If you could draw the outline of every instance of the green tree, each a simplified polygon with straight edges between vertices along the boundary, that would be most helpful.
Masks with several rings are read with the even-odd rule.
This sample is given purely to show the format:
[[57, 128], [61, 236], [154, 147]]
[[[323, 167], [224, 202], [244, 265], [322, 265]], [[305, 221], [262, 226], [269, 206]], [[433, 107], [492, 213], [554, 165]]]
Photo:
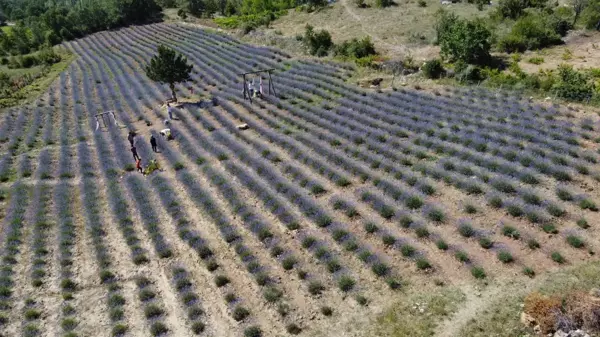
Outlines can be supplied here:
[[593, 84], [589, 82], [589, 77], [585, 74], [573, 69], [572, 65], [563, 65], [558, 66], [559, 73], [558, 76], [558, 80], [554, 85], [552, 89], [555, 91], [557, 96], [568, 100], [577, 101], [583, 101], [588, 100], [592, 97], [594, 89]]
[[455, 61], [461, 61], [470, 64], [485, 64], [490, 61], [491, 34], [482, 20], [475, 20], [472, 21], [459, 19], [456, 15], [443, 11], [438, 14], [438, 20], [436, 25], [437, 37], [437, 41], [441, 48], [441, 55], [445, 58]]
[[161, 83], [168, 83], [171, 90], [173, 99], [177, 100], [174, 84], [191, 80], [190, 74], [194, 66], [187, 63], [187, 58], [168, 47], [162, 45], [158, 47], [158, 54], [153, 57], [150, 62], [145, 68], [146, 74], [151, 80]]
[[305, 34], [303, 40], [304, 45], [308, 50], [311, 55], [315, 55], [319, 57], [326, 56], [330, 49], [334, 47], [330, 33], [326, 30], [322, 30], [318, 32], [315, 32], [313, 26], [307, 25], [305, 30]]

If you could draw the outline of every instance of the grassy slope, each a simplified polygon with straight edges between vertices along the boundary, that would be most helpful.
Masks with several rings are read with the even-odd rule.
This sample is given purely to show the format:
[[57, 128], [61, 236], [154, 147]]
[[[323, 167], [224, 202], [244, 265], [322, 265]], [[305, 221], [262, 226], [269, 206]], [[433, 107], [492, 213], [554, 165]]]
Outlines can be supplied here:
[[[60, 73], [64, 71], [75, 58], [75, 55], [61, 51], [60, 54], [62, 58], [61, 62], [58, 63], [51, 66], [47, 74], [37, 79], [29, 85], [16, 92], [14, 96], [19, 98], [8, 98], [0, 99], [0, 107], [6, 107], [18, 105], [34, 100], [49, 87], [52, 82], [58, 77]], [[3, 67], [0, 70], [6, 72], [11, 76], [16, 75], [22, 75], [28, 73], [33, 75], [42, 71], [42, 67], [35, 67], [28, 69], [14, 69], [10, 70]]]
[[431, 46], [425, 46], [434, 40], [434, 31], [435, 13], [442, 7], [454, 12], [463, 17], [481, 17], [486, 15], [490, 9], [489, 7], [482, 11], [478, 11], [474, 5], [465, 3], [454, 4], [449, 6], [442, 6], [439, 0], [426, 0], [427, 7], [420, 7], [417, 0], [400, 1], [394, 6], [383, 9], [374, 7], [362, 9], [357, 7], [353, 0], [340, 0], [329, 7], [313, 13], [299, 12], [290, 10], [288, 15], [281, 17], [272, 24], [272, 28], [288, 36], [293, 36], [304, 33], [304, 27], [309, 24], [319, 29], [329, 30], [335, 42], [341, 41], [352, 38], [361, 38], [370, 34], [378, 49], [396, 54], [409, 47], [407, 51], [417, 56], [422, 53], [421, 49], [426, 48], [423, 52], [427, 53]]
[[[520, 316], [524, 297], [533, 291], [538, 291], [544, 294], [559, 294], [574, 290], [587, 290], [600, 287], [600, 262], [596, 261], [538, 277], [530, 282], [514, 281], [492, 281], [482, 292], [484, 296], [480, 297], [475, 296], [475, 300], [485, 303], [482, 310], [470, 311], [468, 307], [474, 304], [467, 299], [474, 296], [466, 296], [465, 289], [473, 289], [465, 286], [462, 290], [455, 287], [446, 287], [435, 290], [427, 290], [404, 297], [393, 304], [380, 315], [375, 324], [371, 329], [370, 335], [395, 337], [414, 336], [445, 336], [449, 333], [443, 329], [450, 327], [458, 321], [457, 317], [467, 312], [469, 316], [465, 324], [454, 328], [449, 335], [465, 337], [510, 337], [531, 335], [532, 332], [520, 323]], [[419, 308], [425, 308], [424, 313], [419, 312]], [[495, 295], [489, 297], [484, 295], [491, 293]]]

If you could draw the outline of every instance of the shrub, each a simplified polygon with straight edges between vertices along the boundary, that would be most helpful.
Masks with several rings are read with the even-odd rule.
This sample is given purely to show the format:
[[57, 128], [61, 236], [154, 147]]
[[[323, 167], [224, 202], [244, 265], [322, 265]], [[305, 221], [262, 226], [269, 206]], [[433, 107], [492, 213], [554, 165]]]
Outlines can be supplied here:
[[492, 197], [488, 199], [488, 203], [491, 207], [496, 208], [502, 208], [503, 206], [503, 201], [501, 197], [499, 196], [492, 196]]
[[321, 282], [317, 281], [311, 281], [308, 286], [308, 290], [311, 295], [320, 295], [325, 289]]
[[389, 288], [393, 290], [399, 289], [401, 287], [401, 283], [399, 281], [392, 277], [388, 277], [387, 279], [386, 277], [386, 283], [387, 283]]
[[222, 287], [228, 284], [230, 281], [227, 276], [223, 275], [217, 275], [215, 278], [215, 283], [217, 286], [218, 287]]
[[387, 234], [382, 237], [382, 242], [387, 246], [392, 246], [396, 242], [396, 238], [394, 236]]
[[549, 214], [556, 217], [560, 217], [564, 215], [566, 212], [564, 209], [557, 205], [553, 204], [549, 204], [546, 208]]
[[558, 229], [556, 228], [554, 224], [548, 223], [542, 225], [542, 230], [547, 233], [550, 234], [556, 234], [558, 233]]
[[158, 306], [157, 305], [151, 304], [144, 309], [144, 313], [146, 318], [149, 319], [155, 318], [163, 315], [164, 314], [164, 310]]
[[568, 236], [567, 236], [566, 240], [568, 244], [575, 248], [581, 248], [585, 246], [585, 245], [584, 241], [580, 238], [574, 235], [570, 235]]
[[372, 269], [373, 273], [380, 277], [384, 276], [389, 272], [389, 268], [386, 264], [379, 262], [373, 265], [371, 269]]
[[436, 246], [441, 250], [447, 250], [449, 248], [448, 244], [443, 240], [441, 239], [436, 242]]
[[285, 270], [290, 270], [294, 268], [294, 266], [297, 262], [297, 260], [292, 256], [288, 256], [282, 261], [282, 265]]
[[424, 0], [419, 0], [418, 2], [418, 6], [421, 7], [427, 7], [427, 2]]
[[155, 322], [151, 325], [150, 330], [151, 334], [154, 336], [159, 336], [165, 334], [169, 331], [167, 327], [164, 323], [160, 322]]
[[484, 64], [488, 62], [490, 58], [489, 52], [491, 45], [490, 41], [491, 37], [491, 32], [486, 28], [485, 23], [481, 20], [470, 21], [461, 19], [453, 13], [449, 13], [445, 11], [440, 11], [436, 24], [437, 42], [441, 48], [441, 55], [453, 61], [460, 61], [469, 64]]
[[523, 274], [524, 274], [529, 277], [532, 278], [535, 276], [535, 272], [532, 268], [528, 267], [524, 267], [523, 270]]
[[427, 217], [431, 220], [437, 222], [444, 222], [445, 220], [445, 215], [443, 211], [439, 209], [435, 208], [433, 208], [427, 213]]
[[409, 228], [410, 226], [413, 222], [412, 218], [408, 215], [402, 215], [399, 220], [399, 224], [404, 228]]
[[418, 209], [423, 206], [423, 202], [421, 198], [417, 196], [412, 196], [408, 198], [407, 198], [405, 202], [406, 206], [410, 209]]
[[512, 226], [506, 225], [504, 227], [503, 225], [502, 231], [503, 235], [514, 239], [517, 240], [520, 238], [520, 234], [518, 230]]
[[359, 305], [364, 306], [366, 306], [368, 303], [368, 299], [365, 297], [361, 295], [357, 295], [356, 297], [355, 295], [355, 299]]
[[321, 57], [326, 56], [329, 52], [334, 46], [330, 33], [326, 30], [322, 30], [318, 32], [315, 32], [313, 26], [307, 25], [305, 29], [305, 32], [303, 40], [303, 44], [308, 50], [310, 54], [316, 56]]
[[302, 330], [299, 326], [293, 323], [290, 323], [286, 325], [286, 331], [291, 334], [294, 335], [295, 335], [299, 334]]
[[441, 61], [437, 59], [435, 59], [425, 62], [421, 69], [425, 77], [431, 79], [437, 79], [441, 77], [445, 74], [445, 70], [443, 66]]
[[341, 44], [335, 48], [335, 55], [355, 59], [359, 59], [374, 55], [377, 55], [374, 45], [368, 36], [360, 40], [355, 38], [345, 41]]
[[196, 321], [192, 323], [192, 327], [191, 327], [194, 334], [201, 334], [205, 329], [205, 324], [201, 322], [197, 321]]
[[470, 261], [470, 258], [469, 258], [467, 253], [463, 251], [456, 251], [455, 254], [456, 259], [460, 261], [461, 262], [465, 263]]
[[512, 255], [509, 252], [505, 251], [501, 251], [499, 252], [498, 252], [497, 256], [500, 261], [504, 263], [509, 263], [514, 261], [514, 259]]
[[327, 268], [330, 273], [334, 273], [338, 271], [342, 268], [339, 262], [335, 259], [330, 259], [332, 260], [327, 261]]
[[333, 314], [333, 310], [332, 308], [327, 306], [322, 306], [320, 310], [323, 315], [328, 317], [332, 315]]
[[303, 248], [307, 249], [311, 247], [315, 244], [316, 240], [316, 238], [311, 236], [307, 236], [309, 237], [304, 238], [302, 242], [302, 244]]
[[276, 302], [280, 299], [282, 295], [282, 291], [274, 287], [270, 286], [264, 290], [263, 295], [266, 301], [272, 303]]
[[[583, 101], [591, 98], [594, 88], [588, 76], [584, 73], [576, 70], [570, 65], [559, 65], [558, 70], [558, 80], [552, 87], [558, 97], [574, 101]], [[563, 181], [567, 181], [571, 180], [570, 176], [566, 172], [558, 171], [554, 173], [556, 180]]]
[[554, 252], [552, 253], [551, 254], [551, 259], [557, 263], [562, 264], [566, 261], [565, 260], [563, 256], [558, 252]]
[[540, 244], [534, 239], [529, 239], [527, 243], [528, 247], [533, 250], [536, 249], [540, 248]]
[[427, 228], [423, 226], [424, 227], [418, 227], [415, 231], [417, 237], [422, 238], [428, 237], [430, 234], [430, 233]]
[[261, 337], [262, 335], [262, 330], [257, 326], [250, 326], [244, 330], [244, 337]]
[[483, 237], [479, 239], [479, 243], [482, 248], [486, 249], [490, 249], [493, 245], [493, 241], [488, 238], [484, 237]]
[[483, 268], [481, 267], [472, 267], [471, 270], [471, 275], [477, 279], [481, 279], [486, 278], [486, 274]]
[[365, 231], [370, 234], [377, 232], [379, 230], [378, 226], [375, 223], [369, 222], [364, 225], [364, 227]]
[[124, 335], [128, 330], [128, 326], [124, 324], [118, 324], [114, 326], [111, 332], [111, 335], [115, 337]]
[[474, 229], [471, 225], [467, 224], [463, 224], [461, 225], [460, 225], [458, 230], [459, 230], [460, 235], [467, 238], [474, 236], [476, 233]]
[[474, 205], [470, 204], [466, 204], [464, 207], [464, 209], [465, 213], [469, 214], [473, 214], [477, 213], [477, 209]]
[[241, 321], [248, 317], [250, 313], [247, 309], [242, 306], [237, 305], [233, 311], [233, 318], [237, 321]]
[[579, 202], [579, 204], [580, 208], [585, 210], [587, 209], [595, 212], [599, 210], [598, 209], [596, 205], [592, 200], [588, 199], [584, 199]]
[[354, 279], [349, 276], [345, 275], [342, 275], [338, 281], [338, 285], [339, 289], [343, 291], [343, 292], [347, 292], [351, 290], [354, 287], [355, 283]]
[[585, 218], [581, 218], [577, 220], [576, 223], [580, 228], [584, 229], [588, 229], [590, 227], [586, 219]]
[[429, 269], [432, 267], [430, 263], [427, 259], [423, 258], [419, 258], [418, 260], [417, 258], [416, 264], [418, 269], [423, 270]]
[[536, 65], [540, 65], [540, 64], [544, 63], [544, 58], [542, 57], [532, 57], [528, 59], [528, 62]]

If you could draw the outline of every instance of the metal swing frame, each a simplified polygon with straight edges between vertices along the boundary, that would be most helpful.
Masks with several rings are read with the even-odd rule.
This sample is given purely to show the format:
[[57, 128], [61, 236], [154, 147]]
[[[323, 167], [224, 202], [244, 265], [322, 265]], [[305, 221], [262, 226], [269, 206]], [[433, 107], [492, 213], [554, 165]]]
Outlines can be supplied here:
[[105, 111], [107, 112], [100, 113], [95, 115], [96, 123], [96, 127], [95, 131], [98, 131], [99, 129], [103, 131], [107, 131], [109, 126], [111, 125], [110, 118], [111, 120], [111, 115], [114, 121], [114, 125], [120, 128], [122, 128], [123, 127], [119, 124], [114, 112], [115, 111]]
[[268, 88], [268, 94], [271, 95], [271, 90], [275, 96], [276, 95], [277, 95], [272, 77], [272, 72], [276, 69], [272, 68], [270, 69], [266, 69], [238, 74], [238, 75], [243, 77], [243, 93], [244, 99], [249, 99], [251, 104], [252, 102], [252, 98], [247, 87], [246, 76], [249, 75], [253, 75], [263, 73], [267, 73], [269, 81]]

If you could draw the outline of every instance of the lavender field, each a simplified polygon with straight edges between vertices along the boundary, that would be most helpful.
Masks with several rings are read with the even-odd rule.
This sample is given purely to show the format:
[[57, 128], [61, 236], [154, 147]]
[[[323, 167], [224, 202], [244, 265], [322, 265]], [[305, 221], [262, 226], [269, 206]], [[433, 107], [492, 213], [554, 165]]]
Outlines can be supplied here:
[[[353, 67], [324, 61], [297, 60], [276, 49], [246, 45], [224, 35], [184, 25], [158, 24], [96, 34], [64, 45], [79, 57], [35, 103], [0, 113], [0, 241], [2, 264], [0, 275], [0, 336], [283, 336], [288, 335], [321, 336], [356, 335], [343, 330], [351, 323], [366, 324], [404, 292], [440, 283], [461, 284], [513, 278], [531, 282], [543, 274], [594, 259], [600, 236], [598, 221], [599, 151], [598, 116], [559, 106], [541, 106], [507, 94], [469, 88], [455, 88], [433, 93], [404, 89], [375, 93], [347, 83]], [[149, 80], [142, 69], [162, 43], [186, 55], [194, 66], [193, 81], [177, 87], [180, 98], [203, 96], [204, 103], [177, 108], [172, 126], [176, 140], [167, 142], [158, 136], [160, 153], [152, 153], [148, 138], [159, 133], [168, 114], [162, 106], [170, 90]], [[250, 102], [242, 98], [241, 72], [273, 67], [277, 94]], [[137, 129], [136, 146], [143, 162], [155, 157], [165, 170], [146, 177], [135, 171], [127, 136], [128, 129]], [[124, 127], [95, 132], [95, 113], [113, 110]], [[248, 130], [237, 130], [241, 123], [249, 124]]]

